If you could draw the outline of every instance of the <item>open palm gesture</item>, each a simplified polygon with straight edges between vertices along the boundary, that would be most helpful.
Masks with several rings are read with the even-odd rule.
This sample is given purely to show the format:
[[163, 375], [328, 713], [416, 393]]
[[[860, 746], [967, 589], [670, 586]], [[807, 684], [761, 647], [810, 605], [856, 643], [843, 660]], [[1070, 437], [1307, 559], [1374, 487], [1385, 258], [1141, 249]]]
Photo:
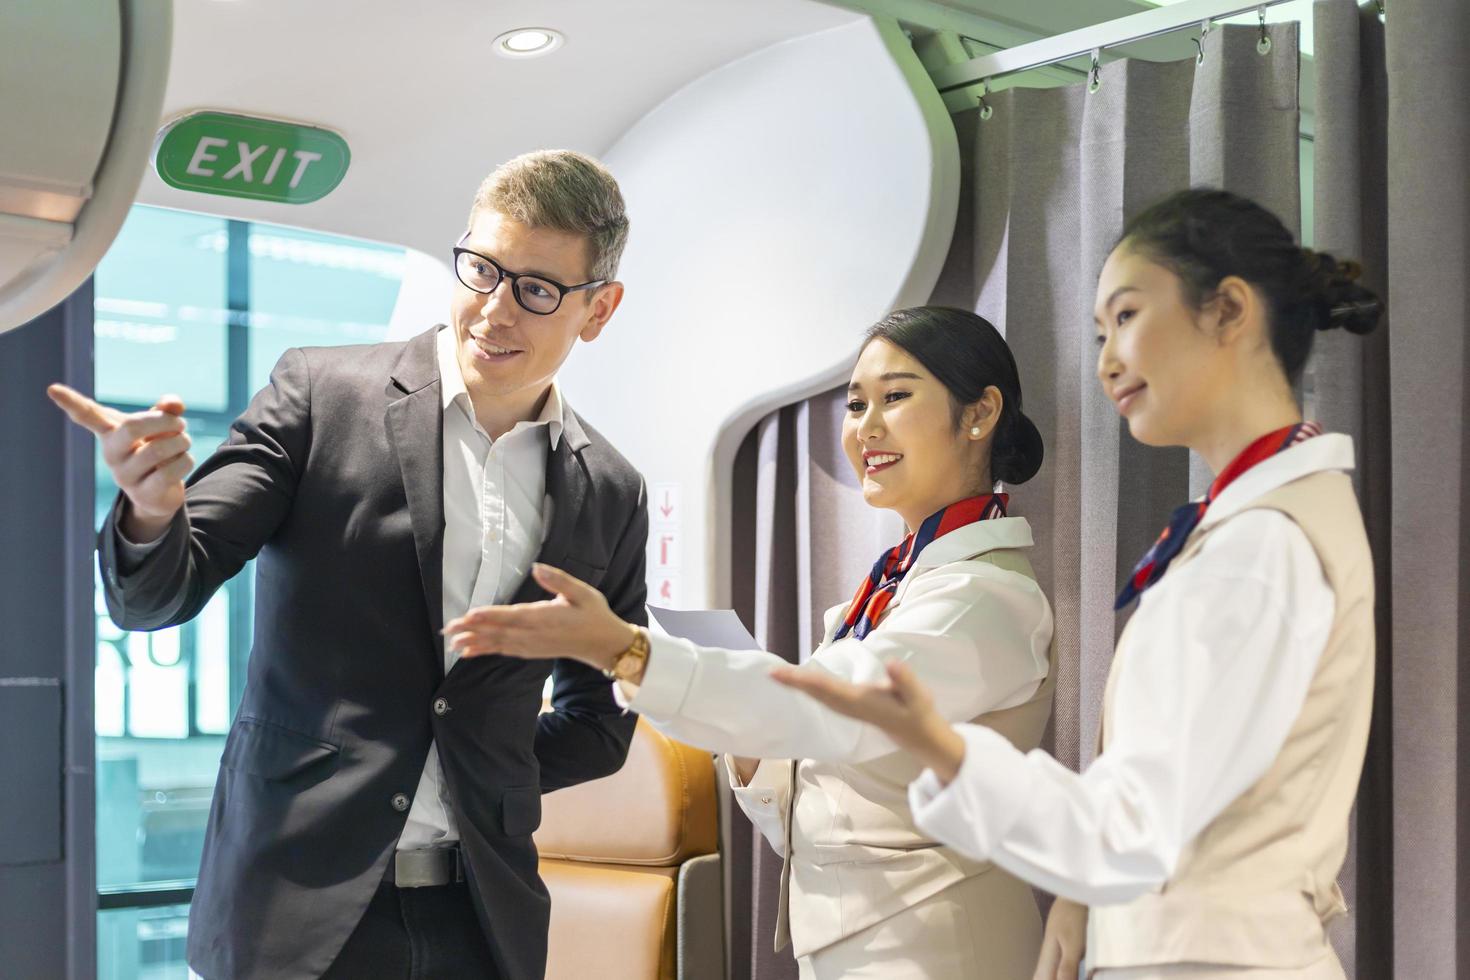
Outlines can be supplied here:
[[937, 710], [929, 692], [905, 664], [896, 661], [886, 664], [887, 681], [871, 684], [852, 683], [823, 670], [780, 667], [772, 670], [772, 676], [778, 682], [807, 694], [834, 711], [874, 725], [931, 769], [946, 783], [957, 773], [964, 756], [964, 742]]

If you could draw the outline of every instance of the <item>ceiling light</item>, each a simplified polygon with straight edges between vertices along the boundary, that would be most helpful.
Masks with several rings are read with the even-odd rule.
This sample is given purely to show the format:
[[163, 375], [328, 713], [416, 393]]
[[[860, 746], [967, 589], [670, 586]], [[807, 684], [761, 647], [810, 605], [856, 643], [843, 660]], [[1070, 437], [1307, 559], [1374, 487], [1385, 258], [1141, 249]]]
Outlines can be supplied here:
[[503, 56], [514, 58], [526, 58], [547, 54], [561, 46], [564, 40], [563, 36], [555, 30], [540, 27], [515, 29], [499, 35], [494, 42], [494, 50]]

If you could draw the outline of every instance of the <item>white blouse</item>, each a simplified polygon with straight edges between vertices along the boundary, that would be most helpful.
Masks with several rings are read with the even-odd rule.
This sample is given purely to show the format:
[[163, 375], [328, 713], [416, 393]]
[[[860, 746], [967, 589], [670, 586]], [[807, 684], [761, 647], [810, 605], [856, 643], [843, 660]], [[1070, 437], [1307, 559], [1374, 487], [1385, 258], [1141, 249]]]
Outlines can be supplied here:
[[[1033, 536], [1024, 518], [1003, 518], [970, 524], [933, 541], [919, 554], [883, 618], [863, 641], [850, 636], [832, 643], [832, 621], [825, 641], [799, 669], [825, 670], [853, 682], [874, 682], [884, 677], [887, 661], [905, 661], [934, 693], [937, 708], [947, 719], [964, 720], [1029, 701], [1047, 674], [1053, 623], [1049, 604], [1034, 580], [987, 563], [963, 560], [994, 549], [1030, 547]], [[674, 738], [707, 749], [751, 757], [858, 762], [895, 752], [894, 744], [878, 729], [834, 712], [805, 695], [775, 682], [768, 671], [788, 662], [765, 651], [708, 649], [678, 637], [650, 636], [651, 652], [643, 680], [632, 697], [618, 699]]]
[[1227, 805], [1267, 773], [1301, 709], [1334, 620], [1335, 600], [1313, 548], [1299, 527], [1280, 512], [1262, 509], [1239, 513], [1251, 500], [1315, 471], [1353, 469], [1353, 444], [1348, 436], [1329, 434], [1308, 440], [1253, 467], [1222, 491], [1204, 516], [1203, 528], [1240, 514], [1210, 536], [1196, 558], [1168, 574], [1143, 595], [1127, 636], [1125, 668], [1115, 677], [1108, 749], [1079, 775], [1040, 750], [1023, 754], [989, 728], [956, 725], [967, 746], [960, 773], [946, 788], [928, 769], [909, 787], [910, 802], [918, 828], [973, 858], [986, 859], [1048, 891], [1090, 905], [1128, 902], [1170, 879], [1185, 848]]

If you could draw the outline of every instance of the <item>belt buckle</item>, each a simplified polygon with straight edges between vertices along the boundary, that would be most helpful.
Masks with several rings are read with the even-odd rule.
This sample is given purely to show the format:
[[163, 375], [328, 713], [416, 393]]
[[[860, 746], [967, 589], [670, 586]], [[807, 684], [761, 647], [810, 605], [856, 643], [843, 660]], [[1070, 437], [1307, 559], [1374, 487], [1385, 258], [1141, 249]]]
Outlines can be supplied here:
[[394, 884], [400, 888], [440, 886], [463, 880], [463, 870], [458, 847], [440, 847], [396, 851], [394, 857]]

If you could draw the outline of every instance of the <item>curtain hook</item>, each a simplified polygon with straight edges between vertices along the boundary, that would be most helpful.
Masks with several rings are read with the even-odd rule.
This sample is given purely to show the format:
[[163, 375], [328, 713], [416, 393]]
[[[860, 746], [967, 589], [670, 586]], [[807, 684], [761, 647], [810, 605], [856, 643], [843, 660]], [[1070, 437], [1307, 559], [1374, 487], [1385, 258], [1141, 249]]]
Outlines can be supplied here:
[[1210, 30], [1211, 26], [1210, 21], [1200, 21], [1200, 37], [1188, 39], [1195, 42], [1195, 65], [1204, 65], [1204, 42], [1205, 38], [1210, 37]]
[[993, 115], [994, 109], [987, 101], [986, 96], [989, 91], [989, 87], [990, 79], [982, 79], [980, 82], [980, 90], [977, 97], [979, 106], [979, 117], [982, 121], [990, 119]]
[[1091, 53], [1091, 66], [1090, 77], [1088, 88], [1089, 93], [1094, 93], [1098, 91], [1101, 85], [1100, 76], [1100, 48], [1094, 48]]
[[1257, 8], [1260, 33], [1260, 37], [1256, 47], [1259, 54], [1266, 55], [1271, 51], [1272, 43], [1267, 33], [1266, 16], [1266, 7], [1263, 5]]
[[1197, 49], [1197, 55], [1196, 59], [1197, 65], [1203, 65], [1205, 58], [1203, 48], [1203, 43], [1211, 29], [1211, 21], [1207, 19], [1200, 23], [1200, 36], [1196, 39], [1192, 39], [1196, 45]]

